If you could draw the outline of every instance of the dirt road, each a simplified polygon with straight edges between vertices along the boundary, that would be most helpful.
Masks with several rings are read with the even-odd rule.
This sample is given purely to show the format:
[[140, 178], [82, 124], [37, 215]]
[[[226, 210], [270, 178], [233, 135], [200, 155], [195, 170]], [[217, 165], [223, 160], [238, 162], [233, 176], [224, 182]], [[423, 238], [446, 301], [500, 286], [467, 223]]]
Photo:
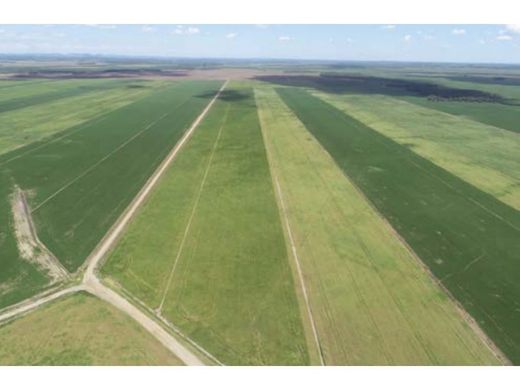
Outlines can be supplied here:
[[83, 288], [80, 284], [76, 286], [74, 286], [62, 289], [50, 294], [34, 300], [28, 300], [5, 311], [0, 314], [0, 323], [6, 321], [15, 317], [26, 313], [33, 310], [42, 305], [62, 297], [66, 295], [74, 293], [83, 290]]
[[177, 144], [155, 172], [149, 179], [129, 206], [87, 260], [87, 269], [84, 278], [86, 280], [92, 277], [97, 266], [120, 236], [122, 232], [159, 179], [168, 167], [184, 144], [185, 144], [227, 85], [228, 81], [226, 81], [214, 97], [199, 116], [195, 120], [192, 125]]
[[182, 360], [186, 365], [205, 365], [200, 359], [155, 321], [145, 314], [141, 310], [115, 291], [102, 284], [95, 272], [100, 263], [108, 252], [117, 241], [124, 229], [173, 160], [182, 147], [187, 141], [213, 105], [227, 85], [227, 80], [220, 89], [165, 159], [146, 183], [136, 197], [110, 230], [86, 261], [87, 267], [81, 283], [75, 286], [64, 288], [41, 298], [30, 299], [0, 313], [0, 323], [33, 310], [42, 305], [67, 295], [80, 291], [86, 291], [111, 304], [127, 314], [140, 324], [164, 346]]

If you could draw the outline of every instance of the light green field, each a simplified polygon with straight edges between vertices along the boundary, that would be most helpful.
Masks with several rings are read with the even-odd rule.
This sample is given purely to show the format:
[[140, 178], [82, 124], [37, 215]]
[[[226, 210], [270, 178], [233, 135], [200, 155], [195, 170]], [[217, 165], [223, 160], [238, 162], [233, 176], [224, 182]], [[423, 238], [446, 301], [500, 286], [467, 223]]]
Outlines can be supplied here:
[[17, 80], [1, 81], [0, 86], [2, 92], [0, 96], [0, 102], [42, 94], [48, 93], [84, 84], [90, 81], [99, 84], [103, 81], [101, 80], [60, 80], [38, 79], [32, 80]]
[[426, 364], [498, 364], [498, 360], [465, 321], [455, 305], [425, 271], [419, 261], [414, 259], [385, 222], [377, 215], [329, 156], [271, 88], [255, 89], [261, 123], [270, 157], [271, 169], [279, 181], [290, 227], [304, 275], [304, 282], [309, 293], [311, 309], [326, 364], [346, 365], [405, 364], [417, 365]]
[[150, 93], [159, 83], [147, 83], [148, 88], [128, 88], [124, 86], [108, 90], [91, 92], [77, 96], [70, 97], [6, 112], [0, 113], [0, 154], [16, 148], [39, 140], [45, 137], [80, 124], [130, 103], [138, 98]]
[[401, 144], [409, 147], [415, 152], [480, 189], [493, 195], [510, 206], [520, 210], [520, 137], [515, 133], [486, 125], [475, 121], [419, 106], [391, 97], [379, 95], [339, 95], [320, 93], [314, 94], [386, 136]]
[[520, 100], [520, 90], [519, 86], [511, 85], [491, 84], [475, 82], [467, 81], [462, 81], [454, 80], [446, 78], [436, 78], [435, 81], [447, 86], [456, 88], [467, 89], [472, 89], [485, 91], [491, 93], [498, 94], [506, 98]]
[[78, 293], [42, 307], [25, 316], [0, 326], [0, 365], [182, 365], [181, 361], [149, 334], [138, 324], [115, 308], [85, 293]]
[[160, 309], [163, 315], [188, 336], [225, 364], [308, 364], [307, 348], [280, 221], [252, 91], [232, 84], [216, 103], [162, 179], [159, 185], [134, 220], [102, 271], [153, 309]]

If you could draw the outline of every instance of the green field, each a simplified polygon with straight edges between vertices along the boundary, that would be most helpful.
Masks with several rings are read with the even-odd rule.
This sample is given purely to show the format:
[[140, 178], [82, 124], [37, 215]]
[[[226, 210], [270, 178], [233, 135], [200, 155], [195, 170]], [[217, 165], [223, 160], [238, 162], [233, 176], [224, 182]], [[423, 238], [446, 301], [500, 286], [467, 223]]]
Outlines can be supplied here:
[[520, 106], [512, 106], [489, 103], [476, 103], [460, 102], [438, 101], [433, 101], [423, 98], [407, 97], [406, 100], [412, 103], [451, 114], [467, 118], [516, 133], [520, 133], [520, 125], [519, 121], [520, 115]]
[[37, 92], [34, 86], [29, 87], [31, 94], [27, 95], [21, 94], [18, 89], [16, 96], [8, 96], [8, 100], [4, 94], [3, 99], [0, 99], [0, 113], [1, 113], [51, 102], [94, 92], [99, 91], [108, 91], [111, 89], [120, 87], [122, 85], [131, 85], [130, 81], [110, 80], [90, 80], [88, 81], [59, 81], [47, 84], [39, 84], [41, 85], [55, 87], [50, 90], [43, 92]]
[[[520, 67], [483, 65], [298, 61], [96, 58], [79, 57], [37, 58], [3, 55], [0, 61], [0, 312], [6, 320], [0, 324], [0, 365], [180, 365], [184, 362], [159, 342], [163, 336], [148, 320], [170, 332], [169, 346], [189, 363], [242, 365], [520, 365]], [[219, 96], [156, 180], [153, 174], [218, 92]], [[16, 317], [41, 297], [51, 301]], [[155, 187], [128, 208], [147, 183]], [[59, 290], [67, 288], [83, 291], [64, 296]]]
[[191, 81], [177, 83], [148, 94], [134, 102], [78, 125], [0, 156], [0, 172], [2, 196], [0, 200], [0, 283], [1, 288], [0, 308], [32, 295], [46, 284], [44, 276], [38, 274], [34, 265], [19, 259], [13, 233], [9, 196], [15, 184], [27, 192], [32, 212], [40, 238], [69, 271], [75, 271], [81, 264], [142, 186], [153, 171], [205, 106], [220, 83], [216, 81]]
[[16, 148], [39, 140], [45, 137], [82, 123], [130, 103], [147, 94], [153, 92], [154, 88], [161, 84], [154, 82], [141, 82], [135, 81], [133, 85], [142, 85], [143, 88], [129, 88], [127, 83], [121, 83], [108, 90], [100, 90], [61, 99], [2, 113], [0, 115], [0, 154]]
[[285, 244], [252, 91], [232, 84], [221, 97], [162, 179], [159, 185], [130, 226], [101, 272], [119, 284], [151, 308], [156, 309], [183, 332], [225, 364], [307, 364], [309, 360], [306, 343]]
[[452, 302], [436, 284], [344, 175], [332, 159], [284, 103], [272, 88], [255, 89], [261, 121], [273, 173], [279, 182], [287, 212], [288, 219], [310, 297], [310, 304], [318, 331], [318, 335], [325, 362], [329, 365], [395, 364], [497, 364], [496, 358], [464, 320]]
[[78, 293], [47, 305], [30, 314], [0, 326], [0, 365], [161, 365], [182, 365], [181, 361], [165, 348], [139, 325], [113, 307], [85, 293]]
[[[517, 134], [471, 120], [454, 116], [406, 102], [390, 96], [376, 95], [346, 95], [318, 93], [317, 96], [381, 133], [477, 187], [493, 195], [510, 206], [520, 209], [520, 159], [517, 154], [520, 149], [520, 139]], [[472, 103], [478, 106], [485, 103]], [[452, 106], [460, 104], [456, 101]]]
[[520, 287], [517, 281], [520, 271], [519, 252], [520, 213], [416, 154], [406, 147], [391, 140], [307, 92], [294, 88], [278, 88], [278, 92], [285, 102], [329, 153], [340, 167], [386, 218], [453, 295], [477, 321], [503, 352], [515, 363], [520, 363]]
[[441, 111], [451, 114], [472, 119], [483, 123], [517, 133], [520, 133], [520, 89], [518, 86], [453, 80], [448, 77], [442, 78], [437, 77], [433, 78], [425, 78], [426, 81], [438, 83], [451, 87], [480, 90], [491, 93], [497, 94], [512, 100], [511, 105], [502, 104], [465, 102], [455, 101], [434, 101], [430, 99], [407, 96], [403, 99], [415, 104]]

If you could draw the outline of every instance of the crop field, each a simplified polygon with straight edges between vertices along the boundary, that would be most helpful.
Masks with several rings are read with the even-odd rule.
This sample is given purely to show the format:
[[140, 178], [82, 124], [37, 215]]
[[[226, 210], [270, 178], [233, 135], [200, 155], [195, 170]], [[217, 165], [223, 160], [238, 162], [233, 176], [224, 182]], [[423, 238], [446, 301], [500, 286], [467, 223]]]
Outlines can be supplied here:
[[0, 226], [1, 280], [2, 292], [0, 307], [13, 303], [32, 294], [45, 283], [45, 275], [37, 275], [37, 266], [19, 258], [13, 233], [13, 224], [10, 203], [10, 195], [15, 185], [25, 191], [39, 237], [70, 273], [76, 271], [156, 167], [207, 103], [210, 96], [206, 94], [221, 83], [212, 81], [206, 82], [190, 81], [171, 85], [148, 94], [134, 102], [86, 122], [0, 156], [0, 166], [3, 196], [0, 200], [0, 217], [4, 223]]
[[172, 166], [108, 260], [102, 271], [163, 316], [224, 364], [307, 364], [309, 358], [289, 263], [252, 90], [231, 85], [226, 90]]
[[479, 78], [463, 77], [451, 77], [443, 78], [438, 76], [431, 78], [424, 78], [424, 80], [432, 82], [440, 83], [449, 87], [472, 89], [500, 95], [505, 97], [511, 100], [509, 104], [498, 104], [482, 102], [446, 101], [441, 101], [410, 96], [403, 96], [402, 99], [422, 106], [455, 115], [472, 119], [479, 122], [503, 129], [518, 133], [520, 132], [520, 127], [518, 119], [520, 115], [520, 94], [518, 86], [498, 83], [500, 82], [489, 79], [486, 83], [487, 78], [482, 77], [478, 83]]
[[429, 108], [459, 116], [472, 119], [476, 121], [513, 132], [520, 133], [520, 125], [518, 119], [520, 115], [520, 106], [499, 105], [490, 103], [479, 103], [457, 102], [457, 103], [441, 101], [433, 101], [421, 98], [408, 97], [404, 100]]
[[142, 88], [130, 88], [129, 83], [122, 83], [110, 89], [94, 91], [36, 105], [5, 112], [0, 114], [0, 153], [5, 153], [16, 148], [39, 140], [45, 137], [82, 123], [135, 101], [140, 97], [152, 92], [158, 84], [154, 82], [140, 83], [136, 81], [132, 85], [140, 85]]
[[0, 54], [0, 365], [520, 365], [520, 68], [514, 66], [314, 61], [83, 57], [30, 57]]
[[516, 281], [519, 269], [518, 255], [520, 251], [520, 213], [441, 168], [314, 96], [300, 89], [292, 88], [278, 88], [278, 92], [286, 103], [335, 160], [338, 165], [387, 219], [443, 284], [514, 363], [520, 362], [520, 334], [518, 326], [520, 319], [520, 289]]
[[161, 345], [149, 334], [137, 324], [113, 307], [85, 293], [79, 293], [52, 303], [33, 313], [0, 326], [0, 365], [178, 365], [183, 363]]
[[[26, 89], [20, 90], [11, 90], [9, 94], [4, 94], [3, 99], [0, 99], [0, 113], [6, 112], [32, 106], [77, 96], [97, 91], [104, 91], [116, 88], [122, 84], [118, 79], [101, 83], [97, 81], [85, 83], [85, 82], [72, 81], [58, 82], [46, 84], [39, 84], [41, 85], [53, 87], [50, 91], [41, 92], [41, 93], [34, 91], [32, 87], [29, 88], [31, 95], [25, 95]], [[16, 92], [13, 97], [13, 92]], [[127, 80], [126, 84], [129, 84]]]
[[270, 157], [271, 167], [286, 205], [287, 216], [310, 297], [311, 310], [316, 323], [318, 337], [325, 363], [330, 365], [403, 364], [492, 364], [497, 362], [491, 352], [462, 318], [452, 302], [430, 278], [388, 227], [344, 176], [333, 160], [322, 148], [280, 98], [273, 88], [260, 88], [256, 90], [260, 117]]
[[[510, 206], [520, 209], [520, 160], [517, 155], [520, 148], [520, 139], [517, 135], [506, 130], [484, 125], [476, 121], [458, 117], [412, 104], [390, 96], [374, 95], [355, 95], [319, 93], [316, 95], [377, 131], [426, 158], [484, 191], [488, 192]], [[450, 105], [470, 104], [457, 102]], [[478, 106], [486, 103], [471, 103]]]

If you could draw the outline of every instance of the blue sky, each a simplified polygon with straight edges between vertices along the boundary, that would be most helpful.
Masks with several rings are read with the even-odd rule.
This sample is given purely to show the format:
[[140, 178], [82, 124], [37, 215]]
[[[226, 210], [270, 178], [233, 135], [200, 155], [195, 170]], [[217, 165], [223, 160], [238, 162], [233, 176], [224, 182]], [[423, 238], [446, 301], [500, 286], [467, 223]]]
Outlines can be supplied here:
[[0, 53], [77, 53], [188, 57], [257, 58], [280, 58], [305, 59], [416, 61], [520, 63], [520, 25], [0, 25]]

